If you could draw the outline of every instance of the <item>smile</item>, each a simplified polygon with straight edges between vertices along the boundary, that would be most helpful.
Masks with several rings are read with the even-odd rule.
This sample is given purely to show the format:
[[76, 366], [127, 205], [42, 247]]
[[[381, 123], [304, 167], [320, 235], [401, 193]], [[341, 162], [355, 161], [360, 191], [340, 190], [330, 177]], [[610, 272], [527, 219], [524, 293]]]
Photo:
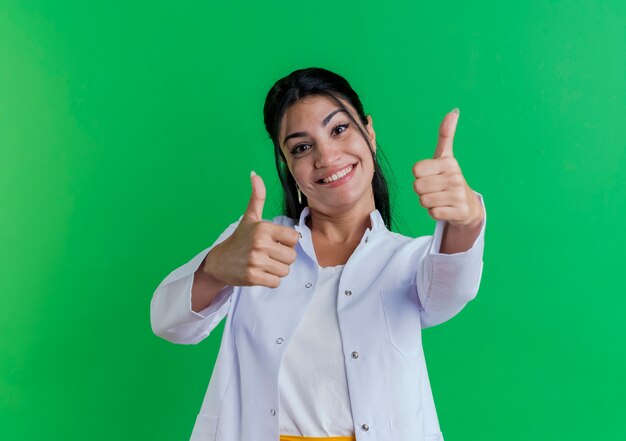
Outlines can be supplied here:
[[327, 177], [320, 180], [320, 182], [327, 184], [338, 181], [339, 180], [347, 175], [352, 171], [354, 166], [353, 165], [349, 165], [343, 169], [338, 171], [330, 176]]

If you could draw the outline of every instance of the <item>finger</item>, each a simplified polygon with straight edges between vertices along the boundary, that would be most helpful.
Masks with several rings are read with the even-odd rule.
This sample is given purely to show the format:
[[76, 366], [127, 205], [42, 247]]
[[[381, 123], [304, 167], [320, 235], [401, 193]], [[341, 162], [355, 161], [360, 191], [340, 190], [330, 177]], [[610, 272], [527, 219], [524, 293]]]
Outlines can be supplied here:
[[279, 262], [289, 265], [296, 261], [297, 253], [294, 248], [276, 242], [273, 246], [268, 249], [268, 253], [269, 257]]
[[453, 157], [453, 140], [459, 116], [459, 109], [455, 108], [445, 116], [440, 126], [437, 146], [433, 158], [449, 157]]
[[463, 196], [464, 196], [462, 191], [441, 191], [439, 192], [431, 193], [420, 195], [420, 204], [424, 207], [429, 209], [439, 207], [457, 207], [461, 205], [464, 201]]
[[453, 221], [457, 219], [458, 215], [458, 209], [451, 207], [436, 207], [428, 209], [429, 216], [435, 220], [444, 221]]
[[433, 193], [441, 191], [447, 191], [462, 192], [467, 186], [464, 177], [460, 171], [453, 171], [435, 175], [423, 177], [415, 179], [413, 186], [415, 191], [418, 195]]
[[251, 286], [263, 286], [271, 288], [277, 288], [280, 284], [281, 279], [277, 276], [260, 270], [259, 271], [255, 271], [254, 275], [250, 278], [252, 279]]
[[446, 175], [442, 174], [435, 175], [422, 177], [415, 179], [413, 184], [414, 190], [418, 195], [432, 193], [445, 190], [448, 185], [448, 180]]
[[287, 227], [279, 225], [272, 225], [271, 232], [271, 238], [275, 241], [287, 246], [294, 247], [298, 243], [299, 237], [299, 233], [292, 228]]
[[282, 262], [273, 259], [266, 255], [266, 256], [255, 264], [252, 270], [254, 275], [255, 274], [258, 276], [261, 272], [265, 273], [279, 277], [283, 277], [288, 275], [290, 266]]
[[277, 288], [280, 286], [281, 278], [277, 276], [265, 273], [259, 276], [262, 282], [258, 285], [265, 286], [271, 288]]
[[273, 275], [279, 277], [284, 277], [288, 275], [290, 270], [290, 266], [281, 262], [272, 259], [268, 259], [266, 268], [264, 269], [268, 274]]
[[460, 170], [458, 163], [455, 158], [451, 157], [443, 157], [445, 158], [427, 159], [419, 161], [414, 165], [412, 170], [415, 178], [419, 178], [441, 174], [445, 172], [455, 172]]
[[462, 206], [460, 207], [435, 207], [428, 210], [430, 216], [436, 220], [449, 222], [458, 226], [464, 226], [469, 225], [475, 221], [478, 221], [481, 225], [484, 218], [481, 211], [476, 215], [478, 216], [473, 215], [471, 209], [467, 206]]
[[264, 204], [266, 196], [266, 191], [264, 183], [261, 177], [257, 175], [253, 170], [251, 176], [252, 193], [246, 210], [244, 214], [244, 218], [254, 221], [262, 221], [262, 216]]

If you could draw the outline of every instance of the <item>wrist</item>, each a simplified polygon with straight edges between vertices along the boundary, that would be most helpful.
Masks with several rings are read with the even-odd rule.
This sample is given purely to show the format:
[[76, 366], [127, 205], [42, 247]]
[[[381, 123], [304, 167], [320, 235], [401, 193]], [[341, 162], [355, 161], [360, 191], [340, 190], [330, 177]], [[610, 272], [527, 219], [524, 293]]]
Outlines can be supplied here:
[[485, 218], [485, 214], [481, 203], [479, 199], [478, 195], [472, 192], [473, 199], [474, 203], [473, 205], [475, 214], [473, 216], [469, 216], [466, 220], [456, 222], [454, 221], [448, 221], [449, 226], [457, 230], [462, 231], [470, 231], [480, 229]]
[[216, 259], [215, 261], [216, 249], [220, 246], [217, 245], [206, 255], [203, 261], [196, 271], [195, 274], [206, 283], [208, 283], [214, 286], [224, 286], [228, 284], [221, 280], [219, 276], [218, 277], [219, 272], [216, 268]]

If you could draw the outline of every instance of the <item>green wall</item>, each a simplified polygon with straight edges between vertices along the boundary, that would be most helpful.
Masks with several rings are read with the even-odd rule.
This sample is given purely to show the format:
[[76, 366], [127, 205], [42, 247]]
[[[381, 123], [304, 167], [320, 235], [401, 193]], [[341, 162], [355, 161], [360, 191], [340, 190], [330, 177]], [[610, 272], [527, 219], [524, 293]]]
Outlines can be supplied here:
[[626, 363], [624, 264], [626, 200], [626, 2], [620, 1], [428, 2], [233, 2], [113, 1], [89, 2], [0, 1], [0, 439], [5, 440], [187, 440], [207, 385], [220, 340], [219, 331], [197, 346], [175, 346], [151, 334], [148, 305], [155, 288], [168, 272], [190, 259], [242, 213], [249, 196], [249, 170], [254, 169], [265, 178], [270, 194], [264, 216], [278, 214], [279, 198], [270, 145], [262, 123], [262, 101], [273, 81], [297, 68], [320, 65], [344, 75], [358, 91], [374, 121], [378, 140], [395, 171], [397, 228], [406, 235], [430, 235], [434, 227], [412, 192], [411, 164], [433, 154], [439, 121], [453, 106], [461, 109], [454, 151], [471, 186], [484, 195], [489, 217], [483, 281], [479, 296], [454, 320], [424, 332], [426, 355], [445, 440], [626, 440], [623, 421]]

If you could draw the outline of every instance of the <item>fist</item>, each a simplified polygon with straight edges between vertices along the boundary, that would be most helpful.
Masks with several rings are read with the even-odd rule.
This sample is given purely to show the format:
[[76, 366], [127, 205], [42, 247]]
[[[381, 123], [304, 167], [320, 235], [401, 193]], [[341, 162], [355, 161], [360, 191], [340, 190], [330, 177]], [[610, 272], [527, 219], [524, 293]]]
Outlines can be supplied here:
[[207, 260], [204, 269], [209, 275], [227, 285], [236, 286], [264, 286], [272, 288], [278, 287], [282, 278], [288, 274], [290, 266], [296, 259], [297, 254], [294, 250], [300, 236], [294, 229], [262, 221], [262, 213], [266, 195], [266, 191], [263, 180], [253, 172], [251, 176], [252, 186], [252, 193], [246, 210], [238, 226], [231, 236], [215, 247], [207, 256]]
[[458, 163], [453, 154], [453, 140], [459, 116], [459, 109], [455, 109], [446, 115], [440, 126], [438, 140], [433, 159], [418, 161], [413, 167], [413, 174], [415, 178], [413, 186], [421, 205], [428, 210], [429, 215], [436, 220], [446, 221], [454, 227], [464, 227], [481, 223], [484, 215], [482, 207], [477, 195], [473, 192], [466, 182]]

